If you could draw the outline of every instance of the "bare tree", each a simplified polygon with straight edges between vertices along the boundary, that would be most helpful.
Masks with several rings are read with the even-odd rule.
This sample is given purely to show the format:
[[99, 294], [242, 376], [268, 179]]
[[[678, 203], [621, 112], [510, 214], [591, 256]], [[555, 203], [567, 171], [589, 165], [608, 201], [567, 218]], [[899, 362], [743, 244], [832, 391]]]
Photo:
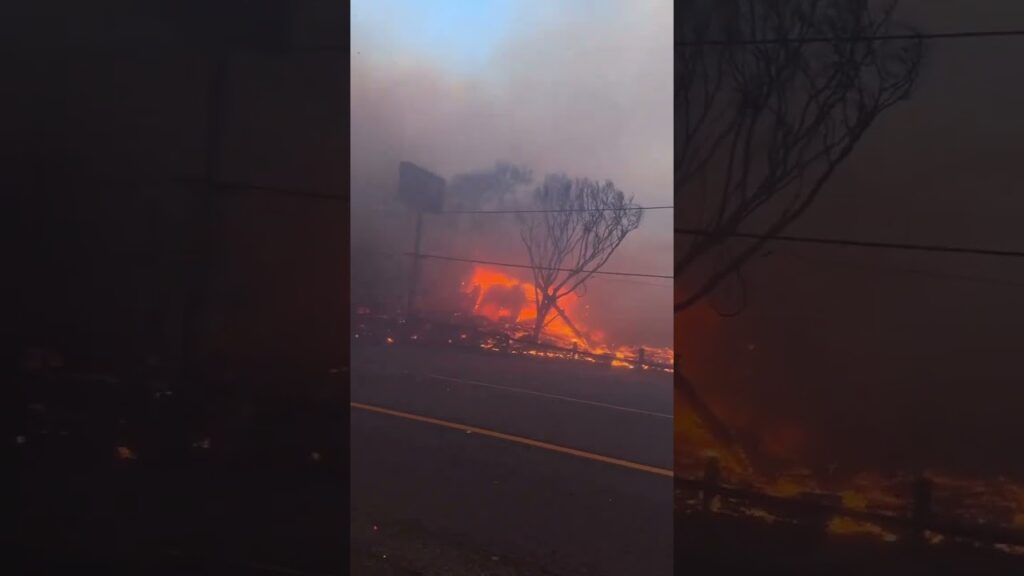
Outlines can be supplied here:
[[[676, 33], [676, 169], [677, 243], [675, 273], [686, 293], [674, 306], [677, 314], [706, 298], [762, 250], [771, 237], [782, 233], [818, 199], [828, 181], [880, 115], [910, 95], [916, 83], [922, 57], [922, 41], [912, 30], [900, 29], [893, 17], [896, 1], [879, 6], [869, 0], [685, 0], [676, 4], [685, 24]], [[724, 425], [698, 396], [690, 381], [676, 369], [677, 392], [699, 409], [701, 417], [724, 443], [732, 443]], [[746, 224], [757, 225], [762, 237], [733, 252], [726, 243]]]
[[582, 289], [595, 272], [601, 269], [629, 233], [639, 227], [642, 217], [640, 208], [610, 181], [601, 183], [585, 179], [570, 179], [561, 175], [548, 177], [534, 193], [534, 203], [538, 212], [530, 214], [521, 221], [521, 238], [527, 250], [533, 273], [536, 309], [537, 313], [532, 338], [538, 340], [552, 312], [561, 317], [575, 334], [588, 346], [586, 335], [578, 329], [559, 304], [559, 300], [571, 293]]
[[844, 162], [873, 123], [884, 112], [909, 96], [917, 80], [922, 51], [920, 39], [902, 30], [898, 39], [889, 39], [897, 25], [892, 18], [894, 0], [876, 11], [869, 0], [688, 0], [677, 5], [687, 23], [677, 37], [677, 100], [676, 195], [681, 221], [689, 225], [676, 231], [690, 239], [677, 251], [676, 276], [695, 285], [674, 308], [679, 312], [702, 300], [761, 250], [768, 238], [757, 241], [730, 255], [722, 266], [694, 282], [687, 274], [699, 271], [701, 261], [718, 257], [717, 251], [746, 223], [757, 222], [767, 238], [782, 233], [814, 203], [837, 168]]

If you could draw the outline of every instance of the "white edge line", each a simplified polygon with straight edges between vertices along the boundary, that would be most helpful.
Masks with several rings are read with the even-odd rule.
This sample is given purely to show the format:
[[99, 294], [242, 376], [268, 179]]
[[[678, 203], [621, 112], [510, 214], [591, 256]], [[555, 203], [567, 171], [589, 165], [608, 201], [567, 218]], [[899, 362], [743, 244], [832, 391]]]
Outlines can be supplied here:
[[630, 412], [638, 413], [661, 418], [673, 419], [672, 415], [649, 411], [593, 401], [558, 395], [512, 387], [503, 386], [476, 381], [457, 378], [433, 374], [427, 374], [426, 377], [442, 380], [464, 383], [479, 386], [527, 394], [562, 400]]

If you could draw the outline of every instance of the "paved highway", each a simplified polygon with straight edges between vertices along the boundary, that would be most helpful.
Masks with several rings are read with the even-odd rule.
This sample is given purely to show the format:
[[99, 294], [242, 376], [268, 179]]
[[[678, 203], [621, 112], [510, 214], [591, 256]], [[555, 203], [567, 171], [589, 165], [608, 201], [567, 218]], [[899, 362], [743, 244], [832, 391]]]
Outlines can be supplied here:
[[524, 566], [545, 566], [552, 574], [669, 575], [672, 570], [672, 391], [670, 374], [448, 349], [384, 347], [353, 349], [351, 392], [351, 489], [353, 544], [372, 547], [375, 535], [391, 525], [414, 523], [435, 541], [452, 543]]

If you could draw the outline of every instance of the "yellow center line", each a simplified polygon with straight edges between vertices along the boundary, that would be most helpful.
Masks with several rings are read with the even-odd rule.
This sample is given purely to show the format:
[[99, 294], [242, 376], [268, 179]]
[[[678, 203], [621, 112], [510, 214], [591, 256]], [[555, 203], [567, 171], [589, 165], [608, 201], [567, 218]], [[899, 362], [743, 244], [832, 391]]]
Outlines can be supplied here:
[[472, 426], [371, 405], [354, 402], [350, 402], [351, 407], [363, 410], [431, 424], [444, 427], [487, 436], [521, 444], [574, 456], [667, 477], [673, 477], [673, 471], [671, 470], [602, 455], [518, 436]]

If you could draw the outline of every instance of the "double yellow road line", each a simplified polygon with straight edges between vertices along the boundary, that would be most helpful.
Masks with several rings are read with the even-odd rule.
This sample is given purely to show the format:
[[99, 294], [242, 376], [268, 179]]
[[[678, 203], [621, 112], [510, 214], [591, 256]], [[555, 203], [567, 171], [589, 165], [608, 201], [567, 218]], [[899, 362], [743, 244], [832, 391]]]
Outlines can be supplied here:
[[666, 477], [673, 477], [673, 470], [643, 464], [540, 441], [524, 437], [429, 417], [357, 402], [350, 402], [350, 406], [357, 409], [425, 423], [474, 434], [478, 434], [507, 441], [569, 455]]

